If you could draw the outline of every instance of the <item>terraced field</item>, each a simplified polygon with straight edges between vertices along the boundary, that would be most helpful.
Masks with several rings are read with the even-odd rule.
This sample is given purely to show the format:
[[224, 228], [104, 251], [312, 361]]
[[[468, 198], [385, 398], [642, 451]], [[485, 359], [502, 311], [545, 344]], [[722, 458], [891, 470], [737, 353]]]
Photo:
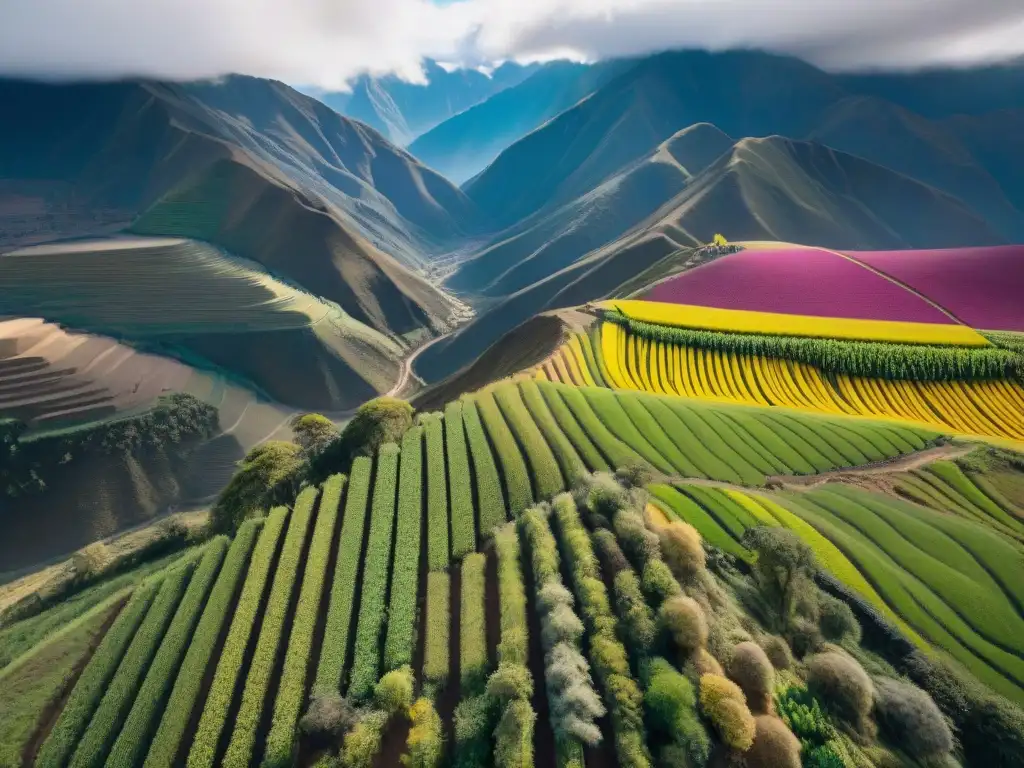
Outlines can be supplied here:
[[[402, 344], [353, 319], [334, 304], [295, 288], [268, 274], [264, 269], [207, 244], [183, 239], [127, 237], [30, 247], [0, 255], [0, 273], [6, 312], [27, 317], [39, 316], [74, 328], [126, 339], [204, 367], [217, 366], [231, 375], [247, 379], [258, 389], [287, 404], [331, 410], [347, 409], [380, 392], [387, 391], [397, 379]], [[280, 371], [286, 366], [290, 373], [286, 380]]]
[[794, 338], [764, 342], [762, 337], [720, 333], [705, 334], [654, 324], [607, 322], [596, 324], [590, 334], [578, 334], [537, 369], [537, 377], [580, 385], [600, 382], [619, 390], [634, 390], [715, 401], [786, 407], [826, 413], [899, 420], [963, 434], [1024, 441], [1024, 388], [1017, 377], [1019, 355], [989, 346], [976, 348], [944, 347], [929, 348], [805, 341]]

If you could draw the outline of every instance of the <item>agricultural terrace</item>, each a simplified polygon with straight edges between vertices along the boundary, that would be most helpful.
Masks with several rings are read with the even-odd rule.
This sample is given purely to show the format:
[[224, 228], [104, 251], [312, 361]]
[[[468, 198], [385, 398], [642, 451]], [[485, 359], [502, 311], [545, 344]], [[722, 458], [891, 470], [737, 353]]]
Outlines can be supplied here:
[[610, 312], [587, 333], [576, 334], [534, 372], [537, 378], [579, 385], [600, 384], [621, 390], [635, 390], [689, 398], [763, 406], [783, 406], [810, 411], [883, 419], [897, 419], [945, 431], [1024, 441], [1024, 389], [1019, 381], [1023, 357], [1014, 351], [992, 347], [934, 346], [833, 340], [700, 330], [652, 323]]
[[[233, 540], [217, 537], [128, 589], [109, 595], [122, 606], [70, 689], [51, 728], [41, 734], [37, 766], [283, 766], [293, 764], [302, 742], [298, 723], [311, 695], [342, 693], [355, 702], [380, 704], [382, 677], [395, 684], [409, 669], [435, 703], [410, 709], [410, 717], [432, 720], [435, 704], [448, 719], [457, 701], [454, 750], [488, 755], [495, 717], [510, 719], [493, 749], [532, 748], [535, 713], [538, 744], [555, 736], [563, 765], [594, 750], [602, 739], [601, 713], [612, 714], [606, 743], [628, 764], [646, 749], [635, 706], [643, 679], [629, 665], [598, 570], [595, 550], [569, 495], [561, 496], [550, 521], [529, 509], [589, 479], [589, 472], [644, 466], [667, 488], [680, 489], [693, 482], [728, 484], [742, 501], [728, 503], [733, 518], [701, 496], [732, 499], [716, 488], [700, 486], [695, 504], [706, 510], [702, 517], [681, 512], [715, 547], [750, 560], [740, 541], [743, 527], [771, 512], [750, 512], [760, 497], [737, 488], [762, 486], [767, 476], [808, 475], [897, 457], [929, 447], [939, 435], [913, 427], [709, 403], [596, 387], [578, 388], [521, 377], [463, 397], [440, 414], [424, 414], [398, 445], [386, 444], [374, 458], [357, 458], [348, 476], [335, 475], [320, 488], [305, 488], [292, 505], [244, 523]], [[588, 665], [593, 675], [588, 725], [556, 719], [567, 695], [552, 682], [564, 663]], [[529, 674], [504, 667], [524, 664], [536, 654], [547, 661], [531, 667], [536, 687], [493, 699], [488, 679], [500, 658], [504, 675]], [[1006, 663], [979, 616], [956, 640], [990, 654], [992, 670]], [[526, 605], [572, 641], [565, 645], [546, 633], [543, 648], [527, 637]], [[367, 737], [378, 752], [388, 718], [385, 712], [361, 721], [346, 752]], [[907, 617], [907, 626], [954, 654], [953, 643]], [[575, 594], [582, 635], [564, 624]], [[107, 602], [82, 615], [83, 633], [100, 617]], [[524, 598], [526, 583], [543, 590], [545, 602]], [[472, 730], [470, 713], [482, 707], [485, 729]], [[408, 749], [417, 749], [422, 733], [413, 722]], [[804, 508], [780, 497], [779, 503], [803, 516]], [[624, 586], [638, 610], [646, 598]], [[556, 563], [560, 556], [568, 562], [563, 578]], [[959, 523], [987, 533], [966, 516]], [[499, 591], [498, 611], [487, 607]]]

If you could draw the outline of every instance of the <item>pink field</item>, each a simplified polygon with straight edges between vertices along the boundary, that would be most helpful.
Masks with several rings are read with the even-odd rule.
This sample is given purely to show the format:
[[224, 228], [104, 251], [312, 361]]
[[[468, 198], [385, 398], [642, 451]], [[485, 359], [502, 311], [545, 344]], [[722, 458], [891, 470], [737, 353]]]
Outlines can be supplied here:
[[911, 292], [841, 255], [816, 248], [791, 247], [774, 249], [749, 249], [723, 257], [656, 285], [644, 298], [652, 301], [754, 311], [827, 317], [948, 324], [952, 322], [946, 315]]
[[1024, 331], [1024, 246], [1013, 246], [935, 250], [850, 253], [853, 257], [893, 277], [941, 305], [966, 324], [981, 330]]

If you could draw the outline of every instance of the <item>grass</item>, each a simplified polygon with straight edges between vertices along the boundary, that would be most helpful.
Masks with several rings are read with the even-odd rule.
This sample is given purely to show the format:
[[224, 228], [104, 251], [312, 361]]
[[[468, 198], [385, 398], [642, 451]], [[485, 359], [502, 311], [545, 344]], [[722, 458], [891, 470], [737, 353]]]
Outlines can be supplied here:
[[532, 384], [542, 396], [559, 429], [590, 471], [607, 471], [611, 468], [602, 453], [586, 433], [559, 394], [557, 386], [551, 382], [539, 381], [541, 382], [523, 381], [521, 385], [528, 406], [534, 410], [531, 400], [531, 388], [527, 385]]
[[352, 674], [347, 694], [355, 700], [365, 700], [370, 696], [379, 677], [381, 658], [381, 640], [386, 614], [388, 581], [391, 567], [392, 539], [396, 510], [396, 497], [398, 477], [399, 449], [395, 444], [387, 444], [379, 450], [371, 511], [370, 527], [365, 558], [359, 616], [356, 634]]
[[587, 474], [587, 467], [576, 448], [559, 425], [547, 404], [536, 382], [532, 380], [521, 380], [518, 385], [524, 406], [540, 430], [545, 441], [553, 452], [568, 487], [573, 487]]
[[269, 514], [258, 539], [222, 650], [217, 662], [216, 669], [187, 759], [188, 768], [212, 768], [217, 758], [218, 743], [224, 729], [246, 652], [258, 613], [262, 606], [262, 597], [266, 583], [271, 575], [271, 568], [289, 513], [285, 507], [278, 507]]
[[648, 440], [653, 448], [672, 465], [677, 472], [685, 476], [694, 477], [704, 476], [685, 453], [681, 450], [677, 446], [666, 433], [651, 413], [636, 396], [626, 395], [620, 395], [618, 399], [623, 409], [636, 427]]
[[128, 595], [128, 588], [123, 588], [79, 617], [45, 640], [17, 666], [5, 671], [2, 677], [4, 694], [0, 698], [0, 766], [22, 766], [22, 756], [48, 707], [57, 702], [78, 668], [96, 645], [100, 643], [104, 626], [121, 608]]
[[635, 463], [650, 464], [635, 451], [613, 434], [594, 410], [580, 389], [561, 385], [550, 384], [561, 397], [573, 416], [605, 458], [610, 469], [617, 469]]
[[[253, 753], [257, 733], [277, 659], [285, 645], [284, 628], [296, 582], [304, 559], [307, 534], [319, 492], [317, 488], [306, 488], [297, 498], [275, 573], [271, 590], [263, 611], [263, 620], [243, 692], [240, 707], [235, 720], [233, 733], [221, 765], [238, 767], [251, 765], [255, 757]], [[300, 623], [311, 621], [309, 614], [300, 615]], [[325, 567], [325, 562], [319, 562], [319, 567]]]
[[672, 473], [675, 469], [638, 430], [623, 409], [614, 392], [596, 388], [584, 388], [579, 390], [584, 395], [596, 414], [612, 433], [638, 453], [645, 460], [661, 472]]

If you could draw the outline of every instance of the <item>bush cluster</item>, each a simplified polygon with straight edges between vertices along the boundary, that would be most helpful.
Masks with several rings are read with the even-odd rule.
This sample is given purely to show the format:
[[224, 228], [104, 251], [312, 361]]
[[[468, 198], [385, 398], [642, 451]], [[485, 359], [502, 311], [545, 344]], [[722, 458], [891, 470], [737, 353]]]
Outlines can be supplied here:
[[949, 753], [954, 747], [953, 735], [942, 713], [928, 694], [912, 684], [892, 679], [876, 680], [874, 704], [877, 722], [892, 742], [916, 757], [935, 758]]
[[681, 749], [685, 754], [687, 762], [682, 764], [705, 765], [710, 754], [710, 740], [705, 728], [698, 716], [696, 696], [689, 680], [673, 668], [671, 664], [662, 658], [655, 658], [650, 661], [648, 679], [643, 701], [648, 715], [648, 721], [654, 733], [673, 747]]
[[694, 599], [680, 594], [666, 600], [662, 605], [659, 612], [659, 621], [683, 656], [690, 657], [705, 647], [708, 637], [708, 626], [703, 610]]
[[663, 559], [678, 580], [684, 583], [693, 583], [697, 577], [706, 568], [706, 557], [702, 542], [701, 536], [693, 526], [679, 521], [673, 521], [658, 531]]
[[844, 722], [859, 732], [863, 732], [869, 728], [873, 697], [873, 685], [865, 670], [851, 657], [835, 651], [816, 655], [807, 660], [807, 671], [808, 689], [813, 696], [823, 702], [827, 709]]
[[754, 718], [747, 706], [742, 690], [734, 683], [726, 678], [715, 674], [701, 675], [699, 700], [702, 712], [714, 726], [724, 744], [729, 747], [741, 751], [746, 751], [753, 743], [756, 727]]
[[750, 709], [754, 714], [770, 714], [772, 705], [772, 694], [774, 686], [775, 671], [765, 652], [754, 642], [742, 642], [735, 647], [728, 665], [728, 675], [743, 691]]
[[401, 757], [403, 765], [413, 768], [438, 768], [442, 763], [444, 742], [442, 722], [431, 700], [422, 696], [409, 709], [410, 730], [406, 741], [406, 754]]
[[801, 768], [801, 743], [779, 718], [768, 715], [760, 715], [755, 718], [755, 733], [753, 743], [744, 756], [748, 768]]

